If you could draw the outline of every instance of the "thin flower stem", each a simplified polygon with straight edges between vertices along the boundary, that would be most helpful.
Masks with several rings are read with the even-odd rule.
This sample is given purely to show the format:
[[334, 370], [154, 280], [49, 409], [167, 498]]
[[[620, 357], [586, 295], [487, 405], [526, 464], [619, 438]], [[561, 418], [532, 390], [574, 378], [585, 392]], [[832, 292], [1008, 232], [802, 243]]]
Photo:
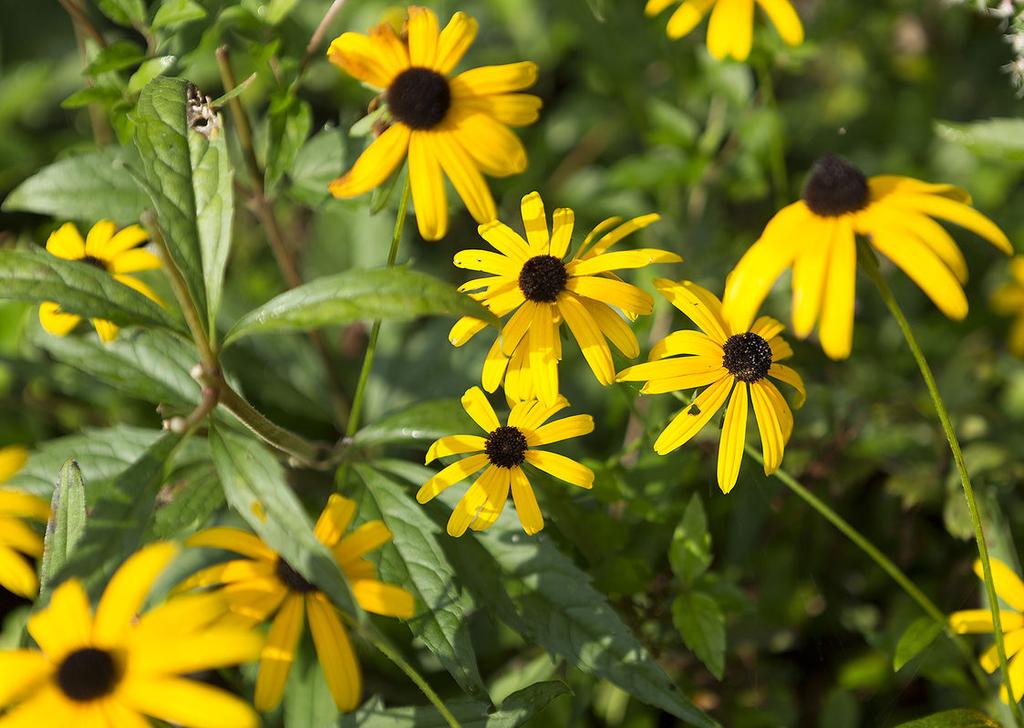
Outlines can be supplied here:
[[[945, 615], [896, 564], [887, 557], [868, 539], [824, 502], [818, 498], [785, 470], [779, 469], [772, 475], [822, 516], [870, 558], [904, 590], [908, 596], [916, 602], [921, 609], [939, 625], [964, 658], [972, 675], [984, 694], [988, 689], [988, 683], [978, 665], [970, 648], [961, 637], [952, 630]], [[746, 442], [745, 451], [754, 460], [763, 466], [762, 456], [752, 444]]]
[[442, 700], [418, 672], [387, 640], [371, 623], [362, 624], [344, 614], [346, 622], [368, 642], [397, 667], [415, 684], [448, 724], [450, 728], [461, 728], [460, 723], [448, 709]]
[[973, 487], [956, 433], [930, 367], [907, 319], [880, 271], [875, 253], [861, 240], [858, 244], [862, 268], [877, 288], [884, 302], [900, 328], [922, 375], [948, 443], [959, 474], [970, 515], [981, 565], [987, 598], [993, 621], [993, 630], [1002, 678], [1008, 694], [1015, 723], [1019, 727], [1024, 726], [1024, 720], [1019, 703], [1014, 700], [1008, 665], [1000, 616], [999, 599], [995, 587], [987, 545]]
[[324, 15], [311, 37], [297, 71], [296, 77], [293, 85], [297, 85], [304, 73], [309, 63], [322, 42], [330, 25], [345, 4], [346, 0], [334, 0]]

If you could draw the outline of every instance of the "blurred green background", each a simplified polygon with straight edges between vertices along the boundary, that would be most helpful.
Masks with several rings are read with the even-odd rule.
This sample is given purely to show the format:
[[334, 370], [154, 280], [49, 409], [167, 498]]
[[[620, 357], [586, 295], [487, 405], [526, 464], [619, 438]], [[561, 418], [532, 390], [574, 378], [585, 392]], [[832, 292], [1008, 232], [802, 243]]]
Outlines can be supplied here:
[[[796, 0], [809, 37], [805, 46], [787, 50], [762, 16], [750, 65], [713, 62], [702, 47], [706, 25], [677, 43], [664, 37], [665, 15], [648, 20], [639, 0], [473, 0], [429, 3], [444, 21], [459, 8], [479, 18], [481, 31], [464, 65], [535, 60], [542, 70], [535, 92], [545, 99], [541, 121], [521, 131], [531, 159], [525, 175], [492, 183], [502, 219], [518, 229], [518, 198], [539, 189], [549, 207], [574, 207], [580, 233], [609, 216], [661, 212], [663, 220], [632, 240], [679, 252], [686, 263], [647, 269], [634, 278], [648, 289], [654, 276], [694, 279], [720, 294], [726, 274], [781, 203], [796, 199], [804, 173], [825, 152], [843, 153], [870, 174], [893, 173], [961, 184], [1014, 241], [1024, 240], [1024, 136], [968, 145], [944, 124], [1023, 116], [1024, 106], [999, 68], [1010, 59], [998, 21], [937, 0]], [[552, 537], [584, 567], [686, 692], [726, 726], [888, 726], [945, 708], [979, 704], [980, 699], [951, 647], [939, 640], [895, 675], [891, 664], [897, 639], [919, 613], [906, 596], [842, 536], [748, 460], [734, 493], [723, 497], [715, 483], [716, 427], [665, 459], [650, 453], [650, 441], [624, 454], [633, 393], [621, 385], [602, 390], [570, 344], [562, 371], [563, 388], [576, 410], [595, 415], [595, 434], [566, 444], [563, 453], [583, 457], [599, 473], [593, 493], [576, 493], [549, 482], [539, 488]], [[975, 551], [960, 488], [914, 363], [866, 279], [860, 278], [853, 357], [830, 363], [814, 342], [795, 343], [797, 367], [810, 390], [783, 465], [871, 538], [946, 611], [978, 605], [978, 584], [970, 569]], [[987, 298], [1008, 276], [1005, 258], [984, 242], [961, 230], [955, 234], [969, 262], [971, 313], [965, 322], [948, 322], [901, 273], [889, 276], [922, 341], [959, 427], [997, 556], [1017, 565], [1013, 535], [1023, 529], [1024, 365], [1005, 350], [1008, 321], [991, 313]], [[325, 184], [353, 161], [367, 141], [347, 134], [373, 96], [316, 54], [300, 91], [309, 111], [294, 111], [296, 154], [274, 203], [306, 278], [384, 264], [396, 200], [372, 215], [370, 197], [345, 203], [327, 198]], [[0, 198], [43, 165], [96, 144], [88, 108], [62, 108], [62, 101], [87, 86], [72, 24], [58, 3], [0, 0]], [[329, 2], [202, 1], [155, 45], [89, 11], [108, 40], [133, 43], [169, 73], [188, 77], [213, 98], [222, 93], [213, 51], [227, 43], [238, 79], [257, 74], [241, 97], [257, 124], [257, 148], [266, 148], [268, 105], [283, 92], [275, 74], [292, 72]], [[50, 351], [31, 308], [0, 304], [0, 444], [33, 443], [117, 423], [156, 429], [161, 418], [151, 405], [87, 375]], [[386, 326], [368, 397], [367, 422], [423, 399], [456, 397], [477, 380], [488, 336], [456, 351], [447, 342], [447, 320]], [[474, 639], [486, 677], [509, 691], [531, 675], [565, 677], [576, 692], [552, 703], [535, 725], [669, 726], [674, 720], [567, 666], [554, 666], [480, 615]], [[238, 347], [232, 367], [250, 399], [277, 421], [317, 439], [335, 436], [324, 370], [307, 338], [271, 337]], [[240, 204], [223, 314], [224, 324], [285, 288], [254, 217]], [[673, 599], [694, 590], [713, 599], [725, 617], [727, 644], [722, 680], [717, 680], [684, 644], [672, 616]], [[706, 510], [713, 555], [711, 570], [686, 586], [667, 559], [674, 533], [694, 495]], [[450, 256], [480, 243], [469, 215], [454, 206], [451, 232], [439, 243], [422, 242], [411, 224], [400, 256], [418, 268], [461, 283]], [[93, 106], [105, 144], [129, 133], [135, 64], [94, 77], [115, 90]], [[359, 326], [324, 332], [345, 391], [353, 392], [366, 331]], [[0, 212], [0, 245], [43, 241], [61, 219]], [[333, 24], [330, 38], [344, 30], [364, 31], [398, 7], [386, 3], [350, 0]], [[663, 302], [636, 326], [643, 346], [685, 323]], [[667, 395], [647, 400], [642, 429], [655, 434], [679, 403]], [[778, 285], [766, 309], [788, 321], [788, 284]], [[268, 366], [246, 367], [254, 355]]]

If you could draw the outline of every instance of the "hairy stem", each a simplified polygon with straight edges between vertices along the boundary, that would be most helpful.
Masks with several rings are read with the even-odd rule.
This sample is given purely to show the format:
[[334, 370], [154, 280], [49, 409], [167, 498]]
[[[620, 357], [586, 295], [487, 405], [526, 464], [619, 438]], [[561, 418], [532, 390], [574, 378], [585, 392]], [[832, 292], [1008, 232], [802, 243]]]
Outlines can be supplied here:
[[988, 603], [992, 617], [995, 642], [1002, 678], [1008, 694], [1015, 723], [1019, 727], [1024, 725], [1024, 720], [1018, 703], [1014, 700], [1008, 665], [1000, 616], [999, 598], [996, 592], [986, 540], [973, 486], [963, 456], [959, 441], [930, 367], [906, 317], [881, 273], [875, 253], [861, 240], [858, 244], [862, 268], [877, 288], [883, 301], [896, 321], [909, 347], [926, 385], [958, 471], [970, 515], [983, 576]]
[[345, 4], [346, 0], [334, 0], [324, 15], [311, 37], [299, 66], [294, 83], [298, 84], [312, 58], [317, 51], [324, 38], [330, 25]]

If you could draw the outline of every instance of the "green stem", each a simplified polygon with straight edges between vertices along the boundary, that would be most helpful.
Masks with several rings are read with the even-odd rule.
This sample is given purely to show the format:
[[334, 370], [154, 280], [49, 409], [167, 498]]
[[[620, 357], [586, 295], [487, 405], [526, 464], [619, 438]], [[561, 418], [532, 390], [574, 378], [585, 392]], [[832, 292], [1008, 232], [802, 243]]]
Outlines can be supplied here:
[[461, 728], [460, 723], [447, 708], [442, 700], [418, 672], [387, 640], [372, 624], [361, 624], [348, 616], [344, 615], [349, 625], [406, 675], [419, 689], [440, 714], [451, 728]]
[[294, 433], [275, 424], [256, 409], [236, 392], [222, 378], [215, 383], [220, 393], [220, 403], [250, 430], [267, 443], [290, 455], [303, 465], [315, 467], [325, 467], [331, 464], [331, 452], [326, 448], [311, 442]]
[[[772, 474], [794, 493], [814, 509], [870, 558], [917, 603], [925, 613], [939, 624], [964, 658], [974, 678], [983, 692], [988, 691], [988, 684], [976, 661], [970, 648], [960, 636], [953, 632], [944, 613], [920, 589], [902, 570], [887, 557], [868, 539], [824, 502], [818, 498], [785, 470], [780, 469]], [[763, 457], [751, 444], [747, 443], [744, 448], [748, 455], [763, 466]]]
[[[353, 399], [345, 434], [346, 439], [352, 437], [358, 429], [362, 406], [369, 375], [374, 361], [381, 324], [381, 320], [375, 320], [372, 325], [355, 393]], [[407, 209], [410, 192], [410, 178], [407, 176], [398, 209], [386, 266], [391, 268], [396, 260], [402, 233], [407, 215]]]
[[902, 310], [881, 273], [876, 256], [867, 244], [860, 240], [858, 244], [862, 268], [877, 288], [884, 302], [900, 328], [925, 382], [957, 468], [968, 507], [973, 528], [990, 611], [992, 616], [994, 637], [1003, 681], [1007, 690], [1015, 725], [1024, 727], [1024, 722], [1019, 703], [1013, 699], [1013, 692], [1011, 684], [1000, 616], [999, 599], [995, 587], [987, 545], [974, 491], [959, 442], [944, 402], [930, 367]]

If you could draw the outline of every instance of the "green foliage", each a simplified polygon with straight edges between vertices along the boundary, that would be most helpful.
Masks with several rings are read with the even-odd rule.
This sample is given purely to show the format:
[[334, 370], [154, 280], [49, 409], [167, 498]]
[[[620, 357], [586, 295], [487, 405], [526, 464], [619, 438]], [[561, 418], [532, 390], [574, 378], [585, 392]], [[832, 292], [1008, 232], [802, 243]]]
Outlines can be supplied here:
[[896, 728], [997, 728], [999, 724], [978, 711], [958, 709], [934, 714], [925, 718], [901, 724]]
[[44, 599], [50, 590], [51, 582], [63, 567], [81, 540], [84, 533], [87, 518], [86, 509], [85, 486], [81, 471], [76, 462], [70, 458], [61, 468], [51, 501], [51, 517], [47, 524], [44, 542], [44, 549], [40, 567], [40, 597]]
[[931, 617], [920, 617], [909, 625], [900, 638], [897, 644], [893, 661], [893, 670], [898, 671], [932, 643], [942, 630], [942, 626]]

